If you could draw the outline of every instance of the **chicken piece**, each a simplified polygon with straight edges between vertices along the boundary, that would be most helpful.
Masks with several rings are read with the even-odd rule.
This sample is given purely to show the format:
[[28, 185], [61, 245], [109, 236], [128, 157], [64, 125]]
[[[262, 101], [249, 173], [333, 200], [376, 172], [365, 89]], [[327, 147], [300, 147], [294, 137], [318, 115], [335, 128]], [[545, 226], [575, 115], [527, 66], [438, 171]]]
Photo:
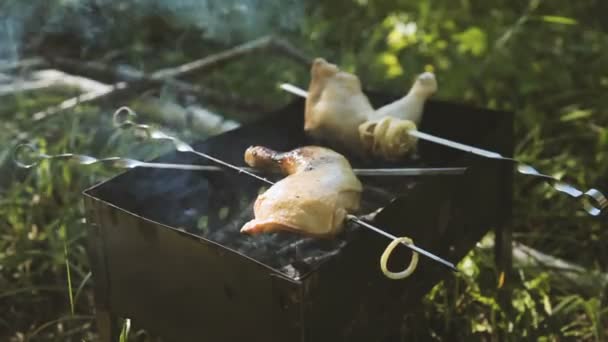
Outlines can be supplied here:
[[304, 131], [318, 143], [323, 143], [337, 150], [348, 152], [358, 156], [362, 156], [362, 146], [358, 132], [358, 126], [367, 120], [369, 116], [373, 114], [374, 110], [367, 97], [363, 94], [360, 81], [357, 76], [340, 70], [336, 65], [329, 63], [321, 58], [316, 58], [311, 69], [311, 80], [306, 101]]
[[317, 237], [329, 237], [334, 236], [343, 230], [346, 215], [359, 209], [362, 185], [355, 175], [347, 158], [334, 151], [320, 146], [307, 146], [282, 153], [260, 146], [247, 148], [245, 155], [245, 162], [252, 167], [270, 171], [279, 171], [288, 176], [273, 185], [256, 199], [254, 206], [255, 218], [244, 225], [240, 232], [252, 234], [279, 231], [290, 231]]
[[368, 120], [359, 126], [359, 133], [365, 152], [375, 157], [390, 161], [397, 161], [405, 156], [409, 153], [414, 151], [418, 139], [408, 134], [409, 130], [416, 129], [416, 125], [412, 121], [399, 119], [389, 116], [380, 119], [372, 120]]
[[417, 139], [406, 133], [420, 124], [426, 100], [437, 91], [437, 83], [435, 77], [432, 73], [427, 72], [420, 75], [406, 96], [380, 108], [367, 118], [369, 120], [359, 125], [358, 130], [364, 150], [370, 155], [390, 161], [396, 161], [415, 151]]
[[421, 122], [425, 101], [436, 92], [438, 88], [436, 79], [433, 73], [425, 72], [419, 76], [409, 91], [404, 97], [380, 108], [367, 118], [373, 120], [375, 120], [389, 116], [405, 120], [412, 120], [417, 126]]

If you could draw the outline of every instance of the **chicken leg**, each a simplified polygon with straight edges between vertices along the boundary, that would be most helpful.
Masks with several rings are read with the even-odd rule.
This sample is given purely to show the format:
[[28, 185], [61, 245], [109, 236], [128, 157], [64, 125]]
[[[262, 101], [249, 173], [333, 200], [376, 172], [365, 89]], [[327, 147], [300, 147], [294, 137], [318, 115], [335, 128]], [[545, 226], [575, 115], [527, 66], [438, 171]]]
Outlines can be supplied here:
[[360, 81], [357, 76], [340, 70], [336, 65], [329, 63], [321, 58], [316, 58], [311, 69], [311, 80], [306, 101], [304, 131], [317, 142], [326, 144], [332, 148], [341, 150], [360, 156], [364, 154], [358, 132], [358, 126], [368, 119], [374, 111], [367, 97], [363, 94]]
[[248, 222], [242, 227], [241, 232], [251, 234], [279, 231], [290, 231], [317, 237], [329, 237], [334, 236], [343, 230], [346, 215], [359, 209], [362, 185], [355, 175], [348, 160], [340, 154], [330, 149], [317, 146], [307, 146], [282, 153], [260, 146], [256, 146], [246, 149], [245, 160], [248, 165], [258, 169], [281, 172], [287, 176], [273, 185], [256, 199], [254, 206], [255, 219]]
[[404, 97], [382, 107], [375, 111], [368, 119], [373, 120], [380, 119], [388, 116], [400, 119], [413, 121], [414, 124], [419, 125], [421, 121], [425, 102], [431, 96], [436, 92], [438, 88], [436, 79], [433, 73], [426, 72], [420, 75], [419, 75], [407, 94]]

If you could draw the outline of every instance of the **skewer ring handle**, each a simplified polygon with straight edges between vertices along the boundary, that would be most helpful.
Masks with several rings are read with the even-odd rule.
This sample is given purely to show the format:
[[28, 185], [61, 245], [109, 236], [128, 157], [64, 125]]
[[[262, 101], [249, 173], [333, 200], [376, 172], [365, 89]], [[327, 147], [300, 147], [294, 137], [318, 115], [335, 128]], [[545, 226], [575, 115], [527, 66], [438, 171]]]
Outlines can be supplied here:
[[45, 157], [39, 152], [37, 148], [31, 144], [19, 144], [14, 148], [13, 153], [13, 160], [15, 164], [22, 168], [31, 168], [37, 166]]
[[394, 280], [403, 279], [409, 277], [415, 270], [417, 266], [419, 256], [417, 252], [412, 252], [412, 257], [410, 263], [406, 269], [400, 272], [392, 272], [388, 270], [387, 265], [388, 260], [394, 249], [398, 245], [402, 243], [413, 245], [413, 240], [407, 237], [400, 237], [393, 240], [387, 247], [383, 253], [381, 257], [380, 262], [381, 269], [386, 277]]
[[131, 109], [128, 107], [124, 106], [119, 108], [114, 112], [113, 117], [113, 123], [115, 127], [122, 127], [133, 124], [132, 118], [136, 117], [136, 113]]
[[113, 125], [118, 128], [132, 128], [136, 136], [143, 139], [151, 139], [153, 134], [151, 127], [147, 125], [143, 125], [135, 123], [132, 119], [136, 117], [137, 115], [133, 110], [128, 107], [124, 106], [116, 110], [113, 115]]
[[608, 207], [608, 200], [601, 192], [593, 188], [584, 193], [583, 200], [583, 204], [584, 208], [587, 212], [593, 216], [597, 216], [601, 214], [603, 210]]

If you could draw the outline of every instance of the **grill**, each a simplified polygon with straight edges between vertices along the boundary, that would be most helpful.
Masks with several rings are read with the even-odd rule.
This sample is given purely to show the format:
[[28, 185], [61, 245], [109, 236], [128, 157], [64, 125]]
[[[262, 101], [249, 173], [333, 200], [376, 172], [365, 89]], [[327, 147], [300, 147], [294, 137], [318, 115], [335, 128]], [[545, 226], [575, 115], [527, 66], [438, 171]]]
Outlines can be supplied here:
[[[441, 266], [421, 257], [416, 273], [409, 278], [398, 281], [387, 279], [380, 270], [379, 259], [387, 244], [386, 238], [350, 224], [336, 240], [315, 239], [284, 233], [249, 236], [239, 233], [240, 226], [253, 217], [252, 203], [265, 184], [230, 170], [221, 173], [142, 168], [130, 170], [84, 191], [88, 223], [88, 251], [94, 280], [98, 327], [103, 341], [117, 341], [117, 317], [126, 317], [166, 341], [384, 341], [398, 336], [402, 317], [413, 306], [437, 283], [451, 274]], [[421, 141], [418, 150], [419, 158], [391, 164], [361, 161], [347, 155], [354, 168], [379, 167], [467, 168], [462, 174], [409, 177], [364, 177], [363, 208], [366, 213], [384, 207], [373, 220], [373, 224], [395, 235], [412, 237], [417, 245], [452, 261], [460, 260], [490, 228], [499, 228], [511, 216], [512, 166]], [[420, 129], [426, 132], [512, 156], [513, 113], [494, 111], [434, 100], [427, 103]], [[244, 165], [243, 153], [251, 145], [262, 145], [278, 150], [287, 150], [310, 143], [303, 132], [304, 100], [298, 99], [262, 120], [191, 145], [196, 149], [237, 165]], [[208, 165], [207, 161], [191, 154], [175, 152], [163, 156], [154, 161]], [[389, 260], [389, 269], [401, 269], [410, 258], [408, 249], [399, 248]], [[367, 92], [375, 107], [387, 103], [397, 97]]]

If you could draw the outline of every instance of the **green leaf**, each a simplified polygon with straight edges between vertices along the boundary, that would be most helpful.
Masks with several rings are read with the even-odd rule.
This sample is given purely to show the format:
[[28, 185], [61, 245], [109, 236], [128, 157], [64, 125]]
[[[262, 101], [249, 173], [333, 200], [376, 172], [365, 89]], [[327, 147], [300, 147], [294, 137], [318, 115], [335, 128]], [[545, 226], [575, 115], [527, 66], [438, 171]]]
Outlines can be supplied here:
[[477, 27], [471, 27], [466, 30], [453, 36], [454, 40], [459, 43], [458, 48], [459, 52], [463, 54], [469, 52], [475, 56], [479, 56], [483, 54], [486, 50], [487, 44], [487, 38], [486, 33]]
[[577, 309], [581, 306], [583, 302], [582, 298], [578, 295], [570, 295], [561, 299], [557, 306], [553, 310], [553, 314], [564, 312], [564, 314], [568, 314]]
[[545, 312], [549, 315], [551, 315], [553, 311], [552, 310], [552, 306], [550, 300], [550, 299], [547, 295], [543, 295], [543, 306], [545, 310]]
[[577, 120], [581, 119], [586, 118], [592, 115], [594, 113], [590, 110], [582, 110], [578, 109], [563, 115], [560, 119], [560, 121], [565, 122]]
[[560, 24], [567, 25], [575, 25], [579, 23], [575, 20], [571, 18], [566, 17], [549, 15], [545, 15], [540, 17], [541, 20], [550, 23]]
[[604, 128], [603, 128], [599, 134], [599, 141], [600, 145], [608, 145], [608, 129]]
[[389, 33], [386, 39], [388, 45], [392, 51], [398, 51], [403, 49], [413, 44], [417, 44], [417, 35], [416, 37], [417, 27], [414, 22], [410, 22], [406, 23], [399, 21], [395, 25]]
[[399, 61], [396, 55], [388, 52], [386, 52], [381, 54], [378, 58], [380, 63], [385, 66], [386, 70], [386, 75], [390, 78], [399, 76], [403, 74], [403, 70]]
[[491, 333], [493, 329], [491, 325], [488, 321], [488, 320], [484, 318], [480, 321], [473, 321], [471, 322], [472, 326], [472, 332], [477, 333], [483, 332], [487, 332]]

